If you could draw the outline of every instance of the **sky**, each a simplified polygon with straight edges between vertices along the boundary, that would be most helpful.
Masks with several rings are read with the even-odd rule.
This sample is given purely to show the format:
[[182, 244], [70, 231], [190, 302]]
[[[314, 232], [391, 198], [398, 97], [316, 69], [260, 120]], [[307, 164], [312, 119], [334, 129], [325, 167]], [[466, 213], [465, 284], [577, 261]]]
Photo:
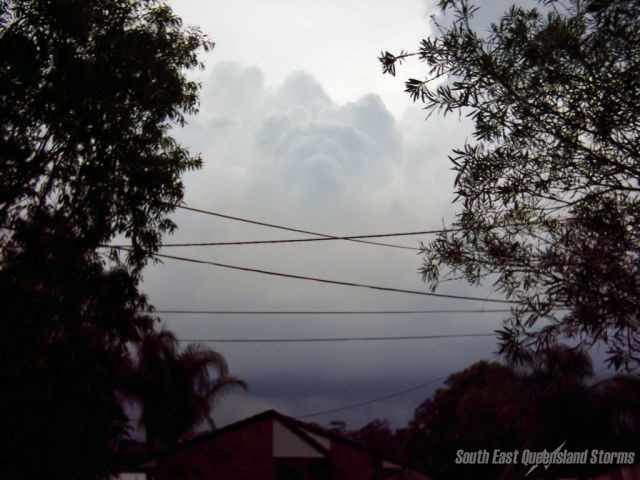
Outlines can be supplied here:
[[[200, 113], [174, 136], [204, 159], [203, 169], [185, 175], [185, 202], [192, 207], [255, 220], [336, 235], [347, 235], [428, 230], [448, 225], [454, 216], [452, 172], [447, 157], [451, 149], [462, 145], [472, 132], [469, 123], [454, 116], [429, 118], [403, 91], [403, 79], [423, 76], [424, 64], [406, 63], [395, 78], [382, 75], [377, 56], [383, 51], [411, 50], [433, 30], [428, 17], [435, 12], [432, 3], [418, 0], [386, 1], [241, 0], [234, 2], [203, 0], [175, 0], [169, 3], [188, 25], [197, 25], [217, 43], [214, 50], [202, 58], [206, 68], [195, 76], [202, 84]], [[233, 373], [249, 382], [250, 391], [229, 393], [215, 405], [214, 417], [221, 426], [272, 407], [292, 417], [337, 408], [431, 382], [495, 354], [495, 338], [457, 338], [453, 339], [374, 342], [209, 344], [226, 357]], [[497, 308], [493, 303], [460, 301], [323, 284], [167, 260], [146, 269], [143, 288], [157, 309], [224, 310], [385, 310]], [[164, 253], [253, 268], [428, 292], [418, 273], [422, 261], [416, 251], [341, 241], [164, 249]], [[469, 314], [326, 316], [294, 315], [162, 315], [163, 322], [181, 338], [284, 338], [423, 335], [491, 332], [501, 325], [502, 314]], [[179, 228], [166, 242], [195, 242], [281, 239], [307, 236], [180, 210], [173, 216]], [[357, 428], [374, 419], [388, 419], [396, 428], [407, 424], [416, 408], [441, 382], [360, 408], [306, 418], [324, 424], [334, 420], [346, 421], [349, 428]], [[491, 287], [474, 288], [454, 282], [442, 285], [437, 292], [492, 297]], [[415, 247], [430, 236], [396, 237], [385, 241]], [[502, 4], [492, 3], [488, 15], [499, 12]]]

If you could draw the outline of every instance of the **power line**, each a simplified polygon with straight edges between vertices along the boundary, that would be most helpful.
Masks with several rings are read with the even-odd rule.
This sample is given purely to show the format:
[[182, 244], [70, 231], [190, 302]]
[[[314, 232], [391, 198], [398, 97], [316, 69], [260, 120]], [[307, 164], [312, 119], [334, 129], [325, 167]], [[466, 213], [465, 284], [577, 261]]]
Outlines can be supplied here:
[[[420, 251], [420, 248], [394, 244], [368, 241], [363, 239], [391, 237], [422, 235], [464, 231], [464, 229], [459, 227], [451, 228], [435, 229], [420, 231], [375, 234], [367, 235], [359, 235], [339, 236], [326, 234], [249, 219], [192, 207], [184, 205], [175, 205], [176, 208], [203, 214], [251, 224], [293, 232], [313, 235], [317, 238], [247, 241], [182, 243], [164, 244], [164, 246], [171, 247], [209, 246], [240, 245], [303, 242], [337, 240], [342, 240], [398, 248]], [[527, 222], [510, 224], [487, 226], [491, 228], [522, 227], [532, 226], [537, 224], [537, 222]], [[564, 222], [569, 219], [563, 219]]]
[[152, 312], [141, 312], [152, 314], [175, 314], [198, 315], [384, 315], [402, 315], [425, 314], [464, 314], [468, 313], [472, 314], [491, 313], [511, 313], [510, 309], [444, 309], [440, 310], [342, 310], [254, 310], [155, 310]]
[[[333, 413], [344, 411], [368, 405], [407, 394], [433, 385], [439, 383], [448, 378], [451, 374], [448, 374], [418, 385], [413, 386], [406, 389], [379, 397], [357, 403], [346, 405], [342, 407], [300, 415], [293, 417], [298, 419], [318, 416]], [[495, 355], [487, 361], [492, 361], [499, 356]]]
[[[448, 294], [441, 294], [437, 293], [380, 286], [350, 282], [333, 280], [307, 276], [277, 272], [253, 268], [226, 264], [210, 261], [164, 254], [155, 253], [151, 256], [158, 258], [163, 258], [197, 264], [207, 265], [230, 269], [286, 278], [338, 285], [392, 292], [411, 294], [442, 298], [461, 300], [508, 304], [518, 304], [517, 301], [502, 299], [486, 298]], [[114, 248], [122, 250], [128, 250], [127, 248], [121, 247], [111, 247], [108, 245], [103, 245], [104, 248]]]
[[[195, 247], [218, 246], [233, 246], [254, 245], [273, 244], [296, 243], [324, 241], [331, 241], [340, 240], [355, 241], [360, 238], [374, 238], [388, 236], [397, 236], [392, 234], [385, 234], [381, 235], [363, 235], [335, 237], [314, 237], [298, 239], [253, 240], [245, 241], [209, 242], [168, 243], [163, 243], [161, 247]], [[366, 243], [375, 245], [419, 251], [421, 250], [420, 248], [401, 245], [383, 243], [379, 242], [368, 242], [360, 241], [360, 243]], [[119, 245], [122, 246], [131, 246], [129, 245]]]
[[[360, 239], [405, 236], [409, 236], [433, 234], [441, 233], [451, 231], [457, 231], [457, 229], [449, 230], [439, 229], [441, 230], [431, 230], [407, 232], [376, 234], [355, 235], [343, 236], [328, 236], [291, 239], [258, 240], [236, 241], [200, 242], [163, 243], [161, 247], [193, 247], [216, 246], [235, 246], [250, 245], [273, 244], [290, 243], [313, 242], [324, 241], [347, 240], [347, 241]], [[420, 251], [420, 248], [375, 242], [365, 242], [377, 245], [395, 247]], [[117, 246], [128, 247], [131, 245], [118, 245]]]
[[[419, 248], [400, 245], [368, 241], [361, 238], [373, 238], [379, 235], [371, 236], [355, 236], [359, 238], [347, 237], [342, 237], [331, 235], [290, 227], [262, 222], [205, 210], [195, 208], [184, 205], [177, 205], [176, 207], [181, 209], [232, 220], [271, 228], [312, 235], [330, 240], [342, 240], [397, 248], [415, 250], [420, 250]], [[389, 236], [400, 236], [398, 235], [393, 235], [381, 234], [380, 237]], [[404, 235], [410, 235], [413, 233], [407, 233]], [[307, 242], [312, 240], [303, 240]]]
[[358, 341], [388, 341], [411, 340], [444, 339], [460, 338], [483, 337], [495, 337], [495, 333], [471, 333], [469, 334], [451, 334], [431, 335], [409, 336], [394, 336], [372, 337], [347, 337], [313, 338], [280, 338], [258, 339], [226, 338], [203, 338], [179, 339], [179, 342], [186, 343], [194, 343], [198, 342], [209, 343], [283, 343], [314, 342], [335, 342]]
[[[332, 236], [314, 237], [291, 239], [257, 240], [237, 241], [199, 242], [163, 243], [161, 247], [194, 247], [217, 246], [231, 246], [254, 245], [271, 244], [294, 243], [345, 240], [355, 240], [359, 239], [422, 235], [443, 233], [449, 231], [457, 231], [457, 229], [451, 230], [439, 229], [441, 230], [431, 230], [407, 232], [376, 234], [353, 235], [343, 236]], [[420, 248], [375, 242], [367, 242], [375, 245], [388, 246], [413, 250], [420, 251]], [[118, 245], [117, 246], [128, 247], [131, 245]]]
[[401, 391], [390, 394], [365, 401], [332, 409], [314, 412], [296, 416], [294, 418], [299, 419], [312, 417], [354, 409], [389, 399], [404, 395], [408, 393], [428, 387], [441, 382], [450, 376], [446, 375], [422, 384], [411, 387]]

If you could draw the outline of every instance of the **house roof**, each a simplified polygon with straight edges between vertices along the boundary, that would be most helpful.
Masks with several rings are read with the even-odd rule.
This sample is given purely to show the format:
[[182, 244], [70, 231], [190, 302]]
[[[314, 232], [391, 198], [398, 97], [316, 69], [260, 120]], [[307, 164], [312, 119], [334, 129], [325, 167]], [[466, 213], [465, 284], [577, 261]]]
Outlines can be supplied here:
[[419, 470], [417, 468], [406, 461], [385, 453], [356, 441], [342, 436], [317, 426], [317, 425], [306, 423], [296, 419], [279, 414], [292, 424], [301, 429], [309, 431], [317, 435], [323, 436], [333, 441], [355, 448], [369, 451], [371, 453], [376, 456], [393, 463], [416, 470]]
[[216, 438], [234, 430], [236, 430], [254, 422], [272, 417], [274, 414], [281, 415], [274, 410], [268, 410], [218, 429], [200, 434], [188, 440], [176, 445], [167, 448], [155, 454], [155, 458], [162, 458], [176, 452], [205, 442]]
[[418, 471], [421, 471], [407, 462], [371, 448], [353, 440], [345, 438], [339, 435], [334, 433], [285, 415], [275, 410], [270, 409], [253, 416], [244, 419], [214, 431], [204, 433], [193, 438], [178, 445], [168, 448], [156, 455], [156, 458], [162, 458], [178, 451], [198, 445], [206, 442], [255, 422], [269, 418], [276, 419], [282, 423], [297, 436], [324, 454], [328, 453], [327, 448], [320, 444], [311, 434], [321, 436], [335, 442], [354, 448], [368, 451], [375, 456], [383, 460]]

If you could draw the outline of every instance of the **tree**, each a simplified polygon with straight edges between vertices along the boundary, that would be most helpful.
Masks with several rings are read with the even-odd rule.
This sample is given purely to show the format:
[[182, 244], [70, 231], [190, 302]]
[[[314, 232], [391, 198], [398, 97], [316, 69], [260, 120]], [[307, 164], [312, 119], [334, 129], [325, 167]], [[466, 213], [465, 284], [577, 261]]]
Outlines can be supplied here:
[[472, 24], [477, 8], [466, 0], [440, 0], [442, 10], [454, 16], [448, 25], [437, 23], [438, 36], [422, 40], [417, 52], [385, 53], [380, 57], [384, 71], [395, 75], [397, 64], [414, 55], [429, 66], [426, 80], [408, 79], [405, 90], [429, 112], [463, 113], [473, 121], [473, 138], [449, 157], [457, 174], [455, 182], [456, 201], [461, 207], [451, 228], [424, 247], [423, 277], [434, 290], [444, 269], [461, 272], [472, 285], [491, 280], [495, 288], [517, 304], [500, 332], [501, 351], [516, 359], [529, 348], [547, 348], [565, 337], [585, 347], [601, 341], [609, 347], [609, 361], [617, 367], [634, 368], [640, 361], [640, 135], [640, 3], [619, 0], [601, 1], [572, 0], [567, 2], [545, 1], [540, 8], [512, 7], [482, 35]]
[[[637, 376], [619, 375], [612, 378], [594, 381], [591, 361], [588, 355], [579, 350], [561, 346], [528, 356], [523, 366], [512, 366], [486, 362], [479, 362], [449, 377], [444, 388], [437, 390], [432, 399], [428, 399], [417, 408], [409, 427], [411, 433], [407, 448], [408, 457], [440, 478], [523, 478], [529, 468], [518, 464], [461, 465], [455, 463], [456, 453], [460, 448], [471, 452], [483, 449], [509, 451], [528, 449], [532, 451], [551, 450], [565, 442], [568, 450], [575, 451], [592, 450], [627, 451], [639, 448], [640, 416], [640, 380]], [[553, 477], [573, 477], [593, 472], [598, 466], [553, 467]]]
[[[212, 404], [223, 394], [234, 388], [247, 389], [247, 383], [230, 374], [227, 363], [222, 355], [199, 344], [191, 344], [180, 353], [178, 341], [173, 333], [165, 329], [145, 336], [140, 346], [138, 359], [131, 378], [129, 391], [142, 408], [141, 424], [145, 429], [148, 450], [156, 451], [163, 447], [171, 446], [188, 437], [202, 422], [206, 422], [211, 430], [216, 428], [210, 412]], [[212, 370], [216, 371], [218, 376], [212, 378]]]
[[[0, 403], [4, 441], [0, 477], [5, 478], [99, 478], [118, 468], [115, 456], [119, 441], [128, 433], [128, 421], [121, 402], [124, 384], [120, 381], [130, 368], [130, 346], [151, 330], [152, 318], [139, 312], [147, 309], [146, 299], [137, 291], [137, 282], [124, 267], [106, 269], [104, 260], [94, 251], [86, 248], [67, 225], [65, 218], [40, 218], [35, 222], [24, 226], [13, 236], [10, 248], [3, 250], [0, 266], [0, 278], [2, 318], [0, 329], [3, 340], [0, 350], [0, 375], [3, 387]], [[51, 229], [41, 229], [45, 222]]]
[[404, 454], [402, 447], [405, 431], [400, 429], [393, 431], [388, 420], [375, 419], [371, 421], [358, 430], [344, 433], [346, 437], [374, 450], [390, 457], [404, 460]]
[[83, 238], [88, 247], [96, 248], [119, 233], [129, 237], [133, 246], [129, 259], [138, 268], [159, 247], [161, 235], [176, 228], [167, 216], [182, 198], [181, 172], [201, 166], [201, 160], [176, 143], [169, 132], [171, 125], [184, 123], [184, 115], [196, 112], [198, 84], [186, 79], [186, 71], [198, 67], [197, 50], [212, 48], [212, 43], [196, 30], [184, 28], [168, 6], [156, 0], [58, 0], [54, 1], [6, 0], [0, 3], [0, 72], [0, 103], [1, 169], [0, 220], [3, 226], [17, 228], [26, 220], [35, 220], [42, 211], [64, 214], [77, 237]]
[[[141, 269], [159, 247], [162, 235], [176, 228], [167, 216], [183, 197], [182, 172], [200, 166], [201, 160], [176, 143], [169, 133], [172, 126], [183, 124], [185, 115], [196, 112], [198, 85], [186, 77], [188, 71], [198, 67], [197, 53], [214, 45], [197, 30], [185, 28], [167, 5], [157, 0], [0, 0], [0, 126], [0, 283], [3, 313], [0, 375], [9, 392], [0, 396], [4, 435], [10, 443], [0, 469], [4, 478], [103, 478], [116, 468], [113, 453], [129, 428], [121, 406], [124, 373], [130, 368], [132, 346], [153, 330], [147, 300], [138, 290]], [[124, 263], [115, 254], [108, 259], [99, 248], [118, 234], [129, 238], [133, 246]]]
[[441, 388], [436, 391], [433, 398], [425, 400], [415, 411], [414, 417], [409, 426], [409, 437], [406, 443], [406, 455], [410, 460], [438, 478], [466, 479], [479, 478], [499, 478], [504, 467], [499, 465], [459, 465], [455, 464], [456, 452], [460, 449], [471, 452], [486, 449], [491, 451], [495, 449], [512, 450], [519, 446], [517, 430], [514, 422], [505, 422], [501, 417], [501, 412], [510, 405], [517, 404], [523, 394], [521, 382], [515, 372], [501, 364], [481, 361], [460, 372], [452, 374], [445, 382], [446, 388]]

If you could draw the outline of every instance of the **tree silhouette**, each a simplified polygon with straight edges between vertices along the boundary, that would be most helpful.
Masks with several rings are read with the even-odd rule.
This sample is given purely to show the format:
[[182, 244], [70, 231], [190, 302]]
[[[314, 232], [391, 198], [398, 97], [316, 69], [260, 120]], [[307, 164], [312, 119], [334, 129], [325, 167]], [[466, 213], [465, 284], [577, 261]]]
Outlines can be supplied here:
[[[140, 344], [137, 362], [132, 372], [129, 390], [142, 409], [140, 423], [146, 430], [147, 446], [150, 451], [156, 451], [163, 447], [174, 445], [188, 437], [195, 428], [206, 422], [211, 430], [216, 428], [210, 412], [213, 403], [221, 396], [233, 388], [247, 388], [247, 383], [229, 374], [228, 366], [223, 356], [214, 351], [199, 344], [190, 344], [184, 351], [179, 351], [179, 344], [174, 334], [167, 330], [162, 330], [146, 335]], [[217, 372], [216, 377], [212, 376], [212, 371]]]
[[[573, 451], [593, 450], [622, 451], [637, 450], [640, 446], [638, 435], [640, 431], [640, 377], [629, 375], [620, 375], [595, 382], [591, 381], [594, 374], [589, 355], [578, 349], [561, 346], [541, 351], [538, 355], [528, 355], [522, 368], [518, 369], [526, 396], [522, 397], [503, 414], [502, 421], [519, 423], [523, 443], [520, 448], [528, 448], [534, 450], [552, 449], [564, 443]], [[593, 473], [597, 466], [575, 466], [569, 471], [556, 470], [565, 474], [582, 475]], [[505, 472], [504, 478], [526, 474], [527, 467], [516, 473], [513, 468]]]
[[460, 372], [451, 375], [446, 381], [447, 388], [438, 389], [432, 398], [425, 401], [416, 409], [414, 417], [409, 426], [410, 433], [406, 448], [408, 458], [439, 478], [471, 479], [480, 477], [491, 478], [499, 478], [502, 467], [493, 465], [455, 465], [456, 453], [459, 449], [472, 452], [482, 449], [492, 450], [498, 448], [505, 450], [511, 450], [518, 447], [518, 438], [514, 424], [505, 422], [500, 419], [501, 411], [518, 402], [522, 394], [520, 378], [510, 369], [498, 363], [479, 362]]
[[[200, 66], [196, 53], [213, 45], [197, 30], [185, 28], [167, 5], [157, 0], [1, 0], [0, 5], [0, 274], [3, 343], [0, 349], [0, 377], [5, 390], [0, 397], [0, 414], [5, 438], [0, 473], [1, 478], [104, 478], [118, 468], [114, 454], [128, 429], [121, 402], [134, 345], [152, 330], [152, 318], [142, 313], [151, 309], [138, 289], [140, 270], [159, 247], [162, 235], [176, 228], [167, 216], [183, 197], [182, 172], [200, 166], [200, 157], [192, 155], [170, 136], [170, 127], [184, 123], [184, 116], [196, 112], [198, 85], [185, 77], [188, 71]], [[133, 246], [124, 262], [114, 253], [109, 259], [100, 248], [118, 234], [129, 238]]]
[[384, 453], [392, 457], [401, 457], [400, 444], [403, 437], [392, 430], [389, 421], [376, 419], [371, 421], [358, 430], [347, 432], [345, 436], [378, 452]]
[[[413, 55], [428, 65], [426, 79], [408, 79], [405, 90], [428, 111], [457, 112], [467, 115], [474, 124], [473, 138], [449, 157], [457, 174], [454, 187], [461, 208], [452, 228], [424, 247], [423, 277], [436, 289], [442, 267], [461, 272], [472, 285], [487, 280], [518, 304], [501, 332], [501, 350], [515, 359], [530, 347], [547, 348], [566, 336], [586, 347], [601, 341], [609, 347], [609, 360], [617, 367], [633, 368], [640, 363], [640, 194], [640, 124], [640, 3], [622, 1], [543, 1], [538, 9], [514, 6], [489, 26], [486, 35], [474, 27], [474, 14], [479, 8], [466, 0], [441, 0], [440, 7], [452, 16], [449, 25], [436, 23], [437, 37], [423, 39], [417, 52], [383, 53], [380, 58], [384, 71], [395, 75], [397, 65]], [[531, 328], [544, 319], [542, 328]]]
[[[524, 365], [508, 366], [497, 363], [479, 362], [461, 372], [451, 375], [446, 382], [447, 388], [441, 389], [417, 408], [409, 429], [411, 433], [407, 448], [409, 458], [441, 478], [522, 478], [529, 468], [521, 465], [462, 465], [454, 463], [459, 449], [473, 452], [481, 449], [509, 451], [528, 449], [533, 451], [552, 450], [566, 442], [566, 448], [572, 451], [598, 449], [612, 451], [638, 450], [640, 427], [640, 378], [624, 374], [593, 382], [593, 372], [590, 358], [582, 351], [563, 346], [559, 346], [527, 357]], [[598, 467], [591, 465], [551, 468], [552, 475], [571, 476], [593, 473]]]
[[[130, 367], [130, 346], [151, 330], [152, 318], [137, 312], [147, 309], [146, 299], [137, 291], [137, 283], [123, 267], [106, 269], [102, 258], [74, 235], [65, 218], [40, 218], [15, 234], [8, 248], [3, 251], [0, 267], [2, 318], [0, 325], [3, 341], [0, 350], [0, 375], [3, 387], [0, 403], [4, 441], [0, 474], [1, 478], [98, 478], [119, 467], [113, 458], [119, 442], [128, 429], [128, 421], [121, 405], [122, 379]], [[51, 231], [62, 232], [66, 230], [68, 235], [52, 235]]]
[[198, 84], [185, 78], [186, 71], [198, 67], [197, 50], [211, 48], [212, 44], [196, 30], [182, 28], [181, 22], [164, 3], [158, 1], [78, 0], [37, 1], [31, 0], [8, 0], [0, 3], [0, 72], [0, 135], [2, 139], [0, 179], [0, 220], [3, 226], [19, 228], [22, 220], [36, 218], [40, 211], [64, 214], [77, 236], [83, 238], [89, 247], [96, 248], [119, 233], [129, 237], [133, 246], [129, 259], [138, 268], [158, 246], [162, 235], [176, 227], [166, 216], [182, 198], [183, 188], [179, 174], [200, 166], [201, 158], [192, 155], [169, 135], [170, 126], [184, 123], [184, 115], [196, 112]]

